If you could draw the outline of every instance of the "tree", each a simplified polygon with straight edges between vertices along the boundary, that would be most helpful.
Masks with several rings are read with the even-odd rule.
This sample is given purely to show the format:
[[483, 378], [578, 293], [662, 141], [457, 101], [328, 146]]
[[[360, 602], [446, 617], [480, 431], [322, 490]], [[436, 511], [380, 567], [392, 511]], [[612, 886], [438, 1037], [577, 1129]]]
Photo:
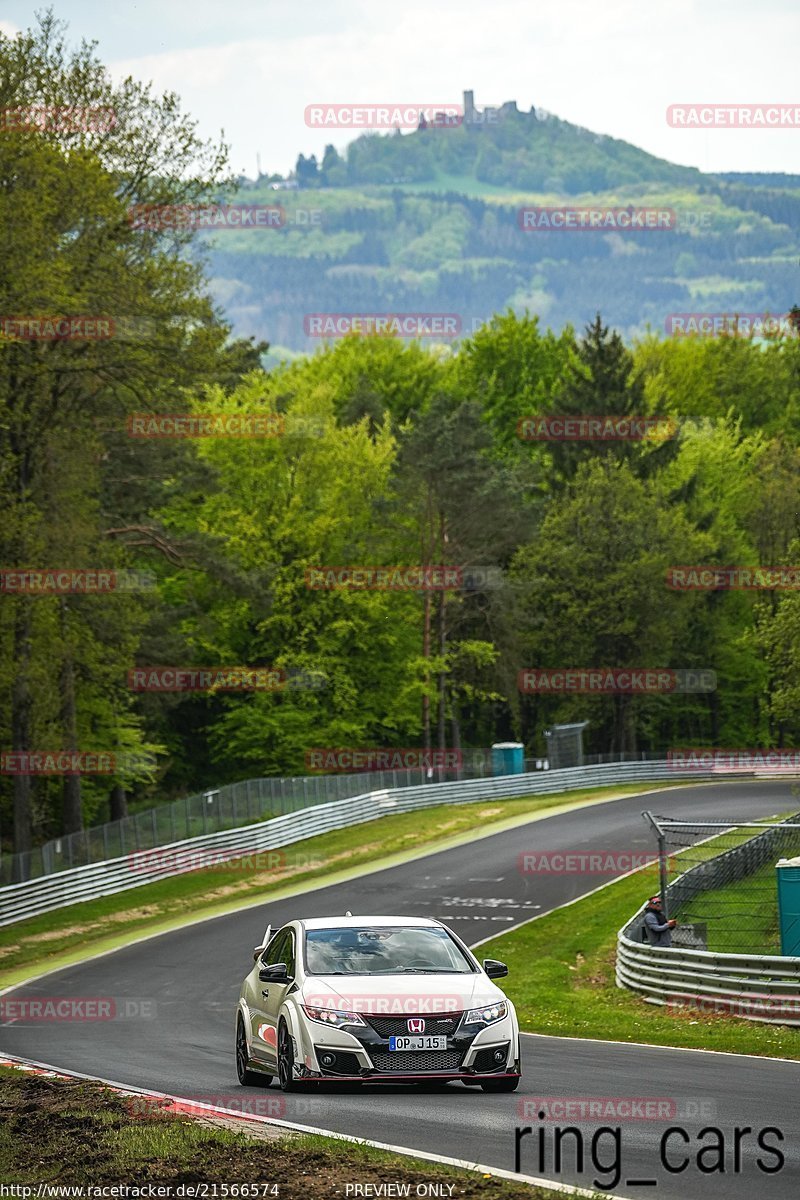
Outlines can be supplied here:
[[[559, 415], [580, 417], [603, 416], [623, 417], [644, 415], [644, 390], [642, 382], [634, 370], [634, 358], [616, 331], [610, 332], [598, 313], [593, 323], [588, 326], [577, 347], [577, 354], [571, 357], [553, 397], [551, 412]], [[564, 441], [547, 443], [555, 472], [554, 483], [563, 485], [573, 478], [579, 465], [588, 458], [602, 455], [618, 459], [634, 457], [637, 449], [635, 443], [620, 441]]]
[[[769, 744], [784, 745], [788, 742], [797, 746], [800, 736], [800, 605], [797, 593], [783, 594], [777, 604], [763, 598], [756, 606], [756, 625], [754, 638], [764, 656], [769, 672], [769, 690], [767, 696], [768, 714], [779, 735]], [[800, 541], [793, 541], [791, 548], [791, 562], [800, 562]]]
[[[476, 401], [461, 401], [443, 392], [436, 395], [425, 412], [401, 434], [397, 484], [401, 552], [422, 564], [494, 567], [495, 579], [485, 592], [479, 587], [475, 593], [440, 591], [423, 595], [422, 652], [430, 675], [436, 675], [436, 688], [431, 688], [429, 675], [423, 699], [422, 723], [426, 749], [431, 743], [430, 693], [438, 697], [438, 746], [445, 749], [445, 730], [448, 713], [457, 729], [461, 727], [458, 710], [459, 679], [449, 673], [463, 663], [470, 673], [478, 661], [483, 668], [499, 658], [490, 641], [503, 627], [510, 611], [508, 587], [501, 581], [502, 571], [531, 525], [535, 511], [533, 492], [535, 476], [526, 464], [509, 464], [493, 455], [490, 429], [481, 421], [481, 407]], [[499, 663], [491, 686], [484, 692], [486, 699], [511, 692], [512, 708], [516, 698], [509, 687], [507, 660]]]
[[[661, 668], [693, 666], [683, 660], [682, 641], [695, 599], [666, 591], [665, 568], [679, 561], [702, 561], [703, 541], [680, 509], [670, 508], [653, 487], [638, 479], [628, 463], [604, 456], [581, 463], [563, 498], [549, 508], [536, 539], [522, 547], [515, 558], [511, 575], [523, 594], [520, 603], [524, 623], [523, 650], [527, 657], [519, 668]], [[592, 742], [603, 751], [635, 751], [648, 708], [662, 711], [665, 705], [681, 705], [676, 697], [641, 699], [623, 693], [607, 696], [573, 695], [536, 708], [538, 714], [548, 710], [551, 719], [590, 717]]]
[[[395, 441], [387, 423], [371, 435], [365, 422], [338, 428], [334, 420], [334, 387], [317, 382], [317, 370], [270, 377], [255, 372], [227, 397], [218, 388], [197, 399], [197, 407], [222, 411], [274, 412], [279, 401], [286, 423], [286, 434], [267, 441], [227, 439], [200, 444], [198, 454], [219, 482], [216, 489], [176, 495], [163, 517], [170, 534], [179, 537], [201, 527], [212, 540], [225, 544], [228, 565], [224, 576], [209, 566], [189, 579], [179, 570], [170, 586], [184, 600], [183, 621], [194, 661], [209, 664], [268, 665], [320, 681], [320, 689], [289, 686], [245, 696], [211, 696], [195, 703], [196, 727], [206, 729], [216, 767], [241, 779], [257, 773], [305, 773], [304, 750], [319, 746], [382, 744], [417, 735], [420, 691], [416, 613], [419, 602], [413, 593], [310, 588], [305, 572], [312, 567], [376, 564], [376, 513], [385, 508], [388, 484], [395, 457]], [[187, 596], [195, 597], [191, 611], [184, 602]]]
[[[765, 440], [758, 434], [744, 435], [741, 419], [705, 420], [684, 427], [675, 442], [675, 455], [658, 478], [666, 500], [680, 509], [693, 526], [703, 532], [704, 558], [693, 559], [683, 552], [680, 563], [746, 565], [758, 563], [757, 547], [749, 531], [748, 510], [754, 509], [754, 481], [760, 474], [758, 466], [765, 453]], [[692, 619], [682, 638], [687, 664], [714, 668], [718, 678], [718, 688], [705, 697], [698, 697], [698, 734], [710, 720], [705, 740], [717, 745], [745, 745], [759, 742], [763, 734], [759, 697], [766, 683], [764, 667], [750, 637], [754, 617], [753, 594], [735, 590], [702, 591], [692, 608]]]
[[497, 452], [516, 461], [530, 461], [533, 447], [519, 438], [519, 423], [523, 418], [549, 410], [559, 392], [568, 364], [575, 361], [578, 352], [573, 333], [569, 326], [559, 334], [540, 331], [538, 318], [527, 313], [520, 317], [511, 310], [495, 316], [462, 344], [454, 365], [454, 386], [464, 399], [477, 401], [481, 406], [482, 418], [491, 427], [493, 444]]
[[332, 144], [328, 144], [325, 148], [320, 170], [320, 174], [323, 185], [329, 187], [344, 186], [347, 182], [347, 167], [345, 162]]
[[295, 169], [295, 175], [297, 182], [300, 187], [313, 187], [318, 186], [319, 180], [319, 174], [316, 156], [312, 154], [308, 159], [302, 153], [298, 157]]
[[407, 345], [392, 336], [380, 334], [364, 337], [353, 335], [345, 337], [311, 359], [292, 366], [284, 375], [286, 386], [292, 387], [295, 379], [319, 382], [331, 391], [337, 419], [341, 424], [355, 424], [368, 416], [371, 432], [380, 428], [388, 416], [398, 427], [427, 407], [442, 377], [441, 367], [436, 357], [414, 341]]
[[[12, 504], [0, 547], [8, 565], [61, 566], [63, 549], [48, 522], [45, 483], [69, 516], [86, 511], [80, 495], [89, 496], [98, 467], [97, 423], [121, 418], [139, 396], [166, 402], [179, 397], [184, 386], [216, 371], [226, 335], [202, 289], [202, 270], [183, 253], [193, 229], [137, 228], [129, 218], [129, 206], [193, 204], [207, 199], [222, 184], [223, 152], [202, 143], [170, 94], [159, 99], [130, 79], [114, 86], [88, 43], [68, 52], [58, 23], [47, 13], [37, 30], [10, 39], [0, 35], [2, 107], [42, 106], [99, 109], [115, 114], [113, 126], [102, 128], [24, 127], [5, 131], [0, 142], [0, 226], [4, 252], [0, 269], [2, 312], [18, 319], [76, 316], [106, 320], [102, 338], [54, 339], [6, 324], [0, 343], [0, 406], [6, 417], [0, 443], [0, 476]], [[55, 694], [60, 696], [61, 735], [68, 743], [76, 738], [81, 704], [69, 604], [61, 605], [59, 620], [48, 625], [45, 647], [35, 637], [39, 618], [50, 612], [34, 596], [14, 597], [10, 651], [15, 665], [9, 710], [10, 741], [15, 750], [35, 749], [34, 737], [47, 723], [36, 714], [45, 704], [36, 685], [37, 657], [50, 658], [61, 633], [64, 647]], [[30, 845], [32, 792], [30, 777], [18, 774], [13, 780], [15, 847], [23, 852]], [[76, 457], [90, 477], [76, 489], [63, 448], [59, 454], [54, 435], [67, 433], [90, 452]], [[80, 788], [67, 780], [65, 820], [70, 827], [80, 822]]]

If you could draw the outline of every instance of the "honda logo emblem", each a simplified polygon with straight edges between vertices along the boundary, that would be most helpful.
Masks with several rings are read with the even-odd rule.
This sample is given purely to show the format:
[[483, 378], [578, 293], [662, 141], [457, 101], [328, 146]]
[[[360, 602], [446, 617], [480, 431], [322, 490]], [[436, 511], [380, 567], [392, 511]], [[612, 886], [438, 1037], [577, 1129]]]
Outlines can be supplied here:
[[407, 1024], [408, 1032], [419, 1034], [423, 1033], [425, 1029], [425, 1020], [422, 1018], [409, 1018]]

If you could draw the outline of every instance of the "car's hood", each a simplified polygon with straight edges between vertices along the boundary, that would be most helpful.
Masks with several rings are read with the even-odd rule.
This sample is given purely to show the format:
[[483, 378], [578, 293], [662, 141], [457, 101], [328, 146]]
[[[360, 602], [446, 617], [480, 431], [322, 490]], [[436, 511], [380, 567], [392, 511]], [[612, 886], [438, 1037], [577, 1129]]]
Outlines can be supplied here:
[[490, 1004], [504, 997], [503, 993], [483, 974], [409, 974], [366, 976], [308, 976], [302, 986], [303, 1003], [383, 1015], [392, 1015], [459, 1012], [465, 1009]]

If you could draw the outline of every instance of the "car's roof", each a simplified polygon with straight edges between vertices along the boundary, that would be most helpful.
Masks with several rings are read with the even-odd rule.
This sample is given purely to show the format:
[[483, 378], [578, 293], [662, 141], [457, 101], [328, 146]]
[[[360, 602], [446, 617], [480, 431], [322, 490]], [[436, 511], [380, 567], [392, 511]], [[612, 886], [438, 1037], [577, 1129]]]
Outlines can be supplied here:
[[441, 922], [425, 917], [401, 916], [362, 916], [337, 916], [303, 919], [299, 923], [307, 929], [379, 927], [380, 926], [397, 926], [439, 928]]

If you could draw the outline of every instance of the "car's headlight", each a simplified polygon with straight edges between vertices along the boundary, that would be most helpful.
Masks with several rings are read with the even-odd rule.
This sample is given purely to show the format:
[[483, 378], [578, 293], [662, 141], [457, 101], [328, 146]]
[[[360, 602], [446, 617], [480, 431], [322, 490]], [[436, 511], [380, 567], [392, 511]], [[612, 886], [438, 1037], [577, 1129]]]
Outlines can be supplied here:
[[469, 1010], [465, 1015], [464, 1020], [465, 1024], [489, 1024], [503, 1019], [508, 1014], [508, 1005], [506, 1001], [502, 1001], [481, 1008]]
[[312, 1020], [328, 1026], [337, 1028], [348, 1025], [364, 1026], [365, 1022], [357, 1012], [315, 1006], [303, 1004], [302, 1008], [305, 1014]]

